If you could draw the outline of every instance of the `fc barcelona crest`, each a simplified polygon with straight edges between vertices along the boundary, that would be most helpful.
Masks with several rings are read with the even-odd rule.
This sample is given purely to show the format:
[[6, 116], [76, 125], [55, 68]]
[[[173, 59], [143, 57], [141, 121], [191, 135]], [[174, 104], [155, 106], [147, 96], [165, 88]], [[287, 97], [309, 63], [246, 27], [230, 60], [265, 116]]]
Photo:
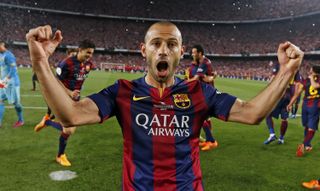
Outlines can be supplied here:
[[191, 100], [189, 98], [187, 94], [174, 94], [173, 96], [175, 105], [179, 108], [184, 109], [189, 108], [191, 104]]

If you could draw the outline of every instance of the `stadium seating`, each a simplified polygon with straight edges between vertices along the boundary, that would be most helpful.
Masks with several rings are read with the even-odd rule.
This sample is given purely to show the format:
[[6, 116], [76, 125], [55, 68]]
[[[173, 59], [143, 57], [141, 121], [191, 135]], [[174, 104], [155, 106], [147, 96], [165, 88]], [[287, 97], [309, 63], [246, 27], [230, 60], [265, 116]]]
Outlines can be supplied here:
[[[143, 41], [144, 33], [151, 22], [143, 20], [95, 18], [88, 16], [80, 16], [52, 13], [45, 11], [30, 10], [26, 8], [17, 8], [5, 6], [0, 6], [0, 23], [2, 27], [0, 39], [8, 42], [19, 41], [25, 41], [25, 33], [31, 28], [39, 25], [50, 24], [54, 30], [61, 29], [64, 37], [62, 45], [77, 45], [80, 40], [87, 38], [93, 40], [97, 46], [111, 51], [96, 53], [94, 59], [97, 65], [101, 62], [118, 62], [130, 65], [145, 66], [142, 57], [138, 54], [114, 53], [115, 49], [134, 50], [139, 50], [139, 44]], [[301, 0], [276, 0], [272, 3], [263, 1], [247, 1], [233, 5], [232, 1], [221, 1], [221, 4], [207, 1], [200, 5], [196, 5], [191, 0], [190, 3], [176, 1], [173, 3], [167, 0], [163, 1], [135, 1], [136, 5], [128, 0], [116, 2], [106, 1], [82, 2], [85, 4], [78, 4], [74, 1], [55, 1], [51, 3], [42, 0], [32, 3], [20, 0], [12, 1], [6, 0], [2, 2], [18, 5], [78, 12], [85, 13], [105, 14], [119, 16], [130, 16], [154, 18], [171, 18], [193, 20], [242, 20], [268, 18], [268, 19], [298, 15], [313, 11], [320, 10], [320, 4], [315, 0], [311, 0], [303, 4]], [[204, 23], [176, 23], [182, 32], [186, 51], [190, 53], [190, 47], [194, 44], [202, 44], [207, 54], [236, 54], [245, 55], [275, 53], [279, 43], [288, 40], [298, 45], [305, 51], [312, 51], [320, 49], [320, 42], [317, 37], [320, 27], [320, 15], [316, 15], [275, 22], [264, 22], [249, 24], [226, 24]], [[226, 77], [231, 77], [235, 76], [246, 79], [267, 79], [270, 73], [269, 59], [244, 60], [240, 58], [240, 60], [214, 60], [219, 75]], [[18, 64], [30, 65], [26, 46], [15, 46], [11, 48], [17, 56]], [[55, 64], [66, 55], [63, 51], [59, 50], [50, 61]], [[191, 8], [186, 10], [198, 9], [197, 13], [193, 15], [180, 9], [182, 5]], [[178, 72], [183, 73], [183, 69], [190, 61], [184, 58]], [[159, 7], [168, 7], [160, 10], [169, 14], [162, 14], [158, 11]], [[142, 7], [151, 7], [151, 9], [137, 10]], [[239, 11], [243, 8], [247, 8], [251, 11]], [[279, 10], [284, 4], [287, 8]], [[240, 6], [240, 10], [235, 11], [235, 8]], [[179, 14], [174, 11], [179, 9]], [[68, 6], [70, 2], [73, 6]], [[72, 7], [72, 11], [67, 8]], [[224, 9], [230, 10], [228, 13]]]

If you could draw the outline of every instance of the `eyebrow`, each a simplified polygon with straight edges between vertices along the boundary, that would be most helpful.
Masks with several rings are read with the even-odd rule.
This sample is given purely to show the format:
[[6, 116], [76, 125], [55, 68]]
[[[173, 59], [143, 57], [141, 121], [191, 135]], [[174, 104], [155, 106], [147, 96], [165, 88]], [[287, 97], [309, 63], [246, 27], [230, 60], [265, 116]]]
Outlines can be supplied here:
[[[174, 41], [178, 42], [180, 41], [176, 38], [168, 38], [170, 39], [166, 39], [166, 41]], [[158, 40], [162, 40], [162, 38], [156, 37], [158, 38], [154, 38], [150, 40], [150, 42]]]

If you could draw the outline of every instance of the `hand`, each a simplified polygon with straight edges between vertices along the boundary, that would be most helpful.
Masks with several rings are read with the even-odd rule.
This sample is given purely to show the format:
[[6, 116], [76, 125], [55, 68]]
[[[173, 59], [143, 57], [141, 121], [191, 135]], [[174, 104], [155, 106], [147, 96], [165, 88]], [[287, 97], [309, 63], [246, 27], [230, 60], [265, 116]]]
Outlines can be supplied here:
[[80, 90], [75, 90], [71, 92], [71, 98], [74, 100], [78, 100], [80, 96]]
[[315, 75], [313, 73], [309, 75], [308, 78], [312, 80], [312, 78], [313, 80]]
[[280, 67], [285, 68], [288, 70], [295, 72], [298, 70], [301, 64], [304, 54], [300, 49], [298, 49], [300, 48], [289, 42], [284, 42], [286, 43], [281, 43], [279, 46], [277, 54], [278, 55], [278, 59], [280, 66]]
[[49, 56], [52, 55], [56, 48], [62, 40], [62, 38], [61, 31], [57, 30], [52, 38], [52, 31], [51, 26], [47, 25], [43, 26], [42, 26], [29, 30], [30, 31], [26, 34], [26, 38], [28, 45], [30, 53], [30, 58], [32, 62], [33, 65], [44, 60], [48, 60]]

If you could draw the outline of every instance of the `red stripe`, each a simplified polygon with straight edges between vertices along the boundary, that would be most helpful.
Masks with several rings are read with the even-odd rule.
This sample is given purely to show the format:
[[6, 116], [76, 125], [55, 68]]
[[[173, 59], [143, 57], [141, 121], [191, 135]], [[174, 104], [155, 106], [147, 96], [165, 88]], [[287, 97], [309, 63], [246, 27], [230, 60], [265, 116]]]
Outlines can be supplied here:
[[[154, 191], [161, 191], [165, 190], [176, 191], [176, 168], [175, 151], [176, 153], [175, 144], [175, 136], [153, 136], [152, 140], [153, 144], [153, 158], [154, 170], [153, 174], [154, 178]], [[162, 100], [159, 94], [159, 90], [155, 88], [151, 88], [151, 97], [160, 99], [158, 100], [153, 100], [154, 104], [159, 104], [159, 101], [163, 102], [167, 105], [173, 105], [171, 96], [167, 97], [167, 96]], [[154, 108], [153, 113], [158, 115], [162, 114], [166, 115], [170, 115], [167, 120], [168, 125], [174, 115], [174, 111], [170, 110], [160, 110]], [[160, 130], [155, 123], [152, 127], [155, 131]], [[164, 96], [169, 94], [167, 93], [172, 90], [167, 88], [163, 94]], [[175, 127], [172, 125], [169, 127], [165, 127], [168, 129], [172, 129]], [[159, 118], [160, 121], [163, 118]], [[161, 123], [163, 125], [163, 119]]]
[[133, 143], [133, 138], [131, 126], [131, 115], [128, 115], [128, 111], [132, 110], [131, 109], [131, 101], [132, 93], [131, 93], [133, 88], [131, 83], [129, 81], [125, 81], [119, 80], [119, 90], [116, 101], [117, 105], [121, 105], [120, 112], [120, 116], [122, 127], [124, 143], [123, 147], [124, 151], [123, 156], [123, 190], [128, 191], [134, 191], [133, 181], [134, 181], [135, 164], [133, 162], [133, 146], [132, 141]]
[[195, 176], [195, 178], [193, 182], [193, 186], [194, 190], [203, 190], [202, 181], [202, 175], [199, 156], [199, 138], [201, 128], [204, 120], [204, 116], [207, 116], [208, 106], [207, 108], [206, 102], [204, 98], [201, 86], [199, 81], [193, 81], [188, 83], [187, 82], [189, 94], [191, 97], [191, 102], [194, 108], [194, 112], [193, 127], [193, 133], [191, 133], [195, 136], [190, 139], [190, 144], [192, 151], [191, 158], [193, 162], [192, 165], [193, 172]]

